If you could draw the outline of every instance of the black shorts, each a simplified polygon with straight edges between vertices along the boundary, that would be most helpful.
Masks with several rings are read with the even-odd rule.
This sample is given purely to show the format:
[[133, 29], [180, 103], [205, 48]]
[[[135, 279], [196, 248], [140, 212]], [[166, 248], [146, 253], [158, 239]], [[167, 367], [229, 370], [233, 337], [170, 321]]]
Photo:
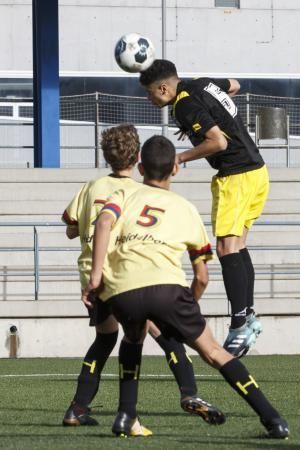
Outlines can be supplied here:
[[147, 319], [153, 321], [165, 337], [175, 337], [178, 341], [191, 343], [202, 334], [206, 323], [204, 318], [201, 313], [200, 308], [197, 302], [193, 297], [190, 289], [180, 285], [166, 284], [164, 285], [156, 285], [133, 290], [111, 297], [109, 301], [112, 307], [113, 314], [122, 325], [126, 336], [133, 342], [140, 339], [145, 323]]
[[112, 313], [113, 315], [112, 308], [109, 302], [104, 302], [99, 299], [95, 302], [93, 309], [87, 308], [90, 319], [89, 326], [95, 326], [99, 325], [105, 321]]

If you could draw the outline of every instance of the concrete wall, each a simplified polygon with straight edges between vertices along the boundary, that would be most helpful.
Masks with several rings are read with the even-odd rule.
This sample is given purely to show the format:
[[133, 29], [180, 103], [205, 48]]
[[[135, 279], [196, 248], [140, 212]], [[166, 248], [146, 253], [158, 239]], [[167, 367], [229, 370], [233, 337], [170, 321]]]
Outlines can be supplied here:
[[[19, 328], [17, 356], [21, 358], [26, 357], [83, 357], [93, 341], [95, 333], [93, 328], [88, 327], [88, 318], [79, 318], [75, 319], [68, 317], [61, 319], [46, 318], [0, 319], [0, 358], [9, 357], [9, 327], [12, 323]], [[288, 317], [269, 316], [261, 318], [264, 330], [249, 354], [300, 354], [300, 336], [299, 317]], [[223, 343], [228, 333], [229, 319], [222, 317], [208, 318], [208, 323], [218, 341]], [[148, 335], [144, 344], [143, 355], [164, 355], [159, 347]], [[116, 345], [112, 355], [116, 356], [120, 345]], [[188, 347], [188, 354], [196, 353]], [[120, 331], [119, 342], [123, 335]]]
[[[61, 121], [60, 130], [60, 166], [63, 168], [79, 168], [83, 169], [95, 167], [95, 128], [94, 124], [81, 122], [78, 127], [75, 121], [69, 122]], [[0, 150], [2, 168], [31, 168], [34, 166], [33, 143], [33, 124], [27, 119], [27, 125], [22, 125], [22, 119], [16, 120], [9, 120], [9, 122], [0, 119], [0, 132], [1, 146], [4, 146]], [[259, 149], [268, 167], [287, 167], [287, 148], [270, 148], [264, 149]], [[300, 136], [290, 136], [290, 167], [300, 167]], [[141, 144], [154, 134], [162, 134], [162, 128], [157, 126], [137, 126], [140, 138]], [[172, 141], [179, 152], [185, 149], [189, 146], [189, 141], [179, 142], [175, 133], [178, 128], [168, 127], [167, 137]], [[205, 168], [209, 167], [206, 159], [192, 161], [187, 163], [187, 167], [200, 167]], [[102, 168], [106, 166], [102, 153], [101, 147], [98, 152], [99, 158], [99, 167]], [[98, 132], [100, 136], [104, 127], [100, 126]], [[265, 143], [274, 144], [274, 140], [265, 142]], [[255, 135], [251, 133], [253, 140], [255, 140]], [[10, 148], [10, 146], [16, 146], [16, 148]]]
[[[300, 61], [298, 55], [300, 8], [298, 0], [240, 0], [240, 9], [216, 8], [214, 0], [168, 0], [167, 5], [167, 56], [175, 62], [181, 72], [200, 73], [247, 73], [300, 74]], [[161, 57], [161, 0], [146, 1], [139, 0], [60, 0], [60, 71], [119, 71], [113, 57], [114, 46], [119, 37], [126, 33], [135, 31], [150, 37], [153, 41], [157, 51], [157, 57]], [[0, 71], [32, 71], [31, 0], [0, 0]]]

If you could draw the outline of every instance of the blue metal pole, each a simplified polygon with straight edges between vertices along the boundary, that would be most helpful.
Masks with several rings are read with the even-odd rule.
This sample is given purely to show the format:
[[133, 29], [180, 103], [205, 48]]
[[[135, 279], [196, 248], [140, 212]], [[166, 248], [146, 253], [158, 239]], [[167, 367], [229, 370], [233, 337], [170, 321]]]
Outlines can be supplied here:
[[32, 0], [33, 46], [33, 83], [34, 105], [34, 161], [35, 167], [60, 167], [59, 115], [59, 81], [58, 10], [58, 0]]

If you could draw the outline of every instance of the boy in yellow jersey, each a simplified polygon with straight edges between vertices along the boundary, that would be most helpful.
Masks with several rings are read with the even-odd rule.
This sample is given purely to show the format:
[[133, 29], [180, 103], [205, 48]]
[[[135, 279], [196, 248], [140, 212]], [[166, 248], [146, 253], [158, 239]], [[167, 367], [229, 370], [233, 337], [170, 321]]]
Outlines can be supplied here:
[[172, 111], [181, 132], [181, 137], [188, 136], [194, 147], [177, 155], [179, 163], [205, 158], [218, 173], [213, 178], [211, 186], [213, 199], [211, 216], [214, 234], [217, 239], [217, 252], [221, 265], [226, 293], [231, 306], [231, 325], [224, 347], [235, 356], [240, 357], [246, 353], [262, 331], [262, 324], [255, 318], [253, 293], [255, 275], [251, 258], [246, 246], [247, 234], [255, 219], [259, 217], [262, 211], [268, 194], [269, 182], [267, 169], [257, 147], [246, 129], [235, 105], [231, 98], [240, 89], [237, 80], [201, 78], [190, 81], [179, 80], [175, 64], [166, 60], [155, 60], [149, 69], [141, 73], [140, 80], [153, 104], [160, 107], [172, 105]]
[[[169, 191], [171, 175], [175, 174], [178, 166], [175, 162], [175, 148], [169, 140], [161, 136], [154, 136], [144, 143], [141, 154], [140, 172], [144, 175], [144, 185], [133, 193], [121, 189], [113, 194], [102, 209], [96, 224], [93, 254], [93, 265], [89, 284], [83, 292], [83, 301], [87, 303], [90, 293], [99, 288], [103, 275], [104, 287], [100, 298], [109, 303], [115, 316], [123, 326], [126, 338], [130, 342], [139, 342], [145, 332], [147, 319], [153, 321], [166, 337], [174, 337], [192, 346], [207, 363], [218, 369], [228, 383], [245, 399], [258, 415], [270, 438], [285, 438], [288, 434], [288, 426], [262, 393], [256, 381], [239, 360], [235, 358], [216, 342], [200, 311], [197, 301], [201, 296], [208, 281], [207, 262], [212, 256], [211, 247], [202, 221], [195, 207], [177, 194]], [[121, 380], [120, 395], [120, 406], [112, 430], [118, 435], [129, 433], [132, 417], [136, 417], [136, 397], [130, 394], [130, 385], [134, 381], [128, 378]], [[225, 419], [221, 411], [209, 404], [203, 402], [194, 407], [201, 411], [202, 416], [209, 424], [223, 424]], [[183, 253], [188, 249], [195, 277], [189, 289], [181, 264]], [[107, 254], [112, 271], [106, 274], [103, 270], [103, 263]], [[115, 249], [107, 251], [112, 226]], [[132, 365], [132, 371], [138, 373], [138, 366]]]
[[[107, 198], [116, 190], [122, 188], [129, 192], [134, 192], [141, 185], [131, 178], [132, 171], [137, 161], [140, 147], [137, 131], [132, 125], [122, 125], [103, 131], [101, 143], [105, 160], [113, 168], [113, 173], [107, 176], [93, 180], [84, 185], [71, 202], [63, 214], [63, 220], [67, 225], [66, 234], [71, 239], [80, 236], [81, 246], [81, 253], [78, 260], [78, 264], [82, 290], [88, 283], [91, 271], [94, 225], [97, 217]], [[106, 303], [96, 301], [87, 305], [90, 317], [90, 325], [96, 327], [96, 339], [85, 356], [79, 377], [75, 396], [63, 419], [63, 424], [67, 426], [90, 425], [96, 425], [97, 421], [89, 415], [89, 405], [98, 391], [101, 373], [107, 359], [116, 343], [118, 334], [118, 324], [112, 313], [110, 306]], [[167, 360], [179, 386], [182, 399], [193, 395], [196, 399], [197, 389], [191, 360], [187, 357], [184, 346], [174, 340], [166, 340], [152, 323], [149, 331], [165, 352]], [[137, 344], [122, 342], [120, 348], [121, 358], [132, 353]], [[134, 434], [146, 434], [149, 432], [144, 427], [140, 428], [136, 420], [131, 431]], [[108, 264], [105, 271], [111, 271]], [[185, 404], [181, 406], [186, 409]]]

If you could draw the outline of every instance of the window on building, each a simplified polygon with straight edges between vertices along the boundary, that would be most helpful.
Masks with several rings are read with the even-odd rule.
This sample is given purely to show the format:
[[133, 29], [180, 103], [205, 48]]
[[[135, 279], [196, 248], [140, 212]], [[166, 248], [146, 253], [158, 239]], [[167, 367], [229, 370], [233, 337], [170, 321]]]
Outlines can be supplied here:
[[215, 7], [227, 7], [236, 8], [240, 8], [240, 0], [215, 0]]

